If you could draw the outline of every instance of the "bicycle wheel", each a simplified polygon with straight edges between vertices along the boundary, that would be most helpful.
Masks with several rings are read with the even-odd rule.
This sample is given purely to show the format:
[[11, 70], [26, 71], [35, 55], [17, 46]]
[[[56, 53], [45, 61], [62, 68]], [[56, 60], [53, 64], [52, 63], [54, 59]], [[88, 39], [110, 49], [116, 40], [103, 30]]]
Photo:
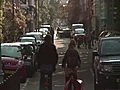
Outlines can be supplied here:
[[69, 90], [75, 90], [75, 83], [71, 83], [71, 89]]
[[72, 82], [71, 86], [71, 90], [76, 90], [74, 88], [74, 84]]

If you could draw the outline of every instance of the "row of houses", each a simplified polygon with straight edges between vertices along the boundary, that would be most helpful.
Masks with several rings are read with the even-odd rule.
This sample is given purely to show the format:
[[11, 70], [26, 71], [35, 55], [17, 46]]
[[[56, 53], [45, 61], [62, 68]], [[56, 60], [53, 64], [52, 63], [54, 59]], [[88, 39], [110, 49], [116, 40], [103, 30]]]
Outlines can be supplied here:
[[116, 14], [120, 13], [119, 12], [118, 13], [116, 9], [120, 8], [117, 5], [118, 1], [120, 4], [120, 1], [118, 0], [80, 0], [80, 3], [82, 7], [82, 14], [84, 22], [87, 22], [87, 26], [90, 32], [91, 29], [96, 31], [96, 35], [98, 35], [101, 31], [105, 29], [110, 30], [117, 30], [119, 25], [117, 23], [118, 17], [116, 17]]

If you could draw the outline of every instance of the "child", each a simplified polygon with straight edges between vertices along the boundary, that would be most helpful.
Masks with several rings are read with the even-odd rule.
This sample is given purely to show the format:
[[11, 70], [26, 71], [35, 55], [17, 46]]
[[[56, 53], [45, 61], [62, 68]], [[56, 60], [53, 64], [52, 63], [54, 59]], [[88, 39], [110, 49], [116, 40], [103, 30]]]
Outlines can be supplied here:
[[74, 39], [71, 39], [70, 44], [69, 42], [68, 48], [66, 52], [62, 61], [62, 67], [65, 68], [65, 73], [66, 83], [69, 79], [69, 75], [70, 73], [74, 73], [77, 80], [77, 70], [76, 66], [80, 67], [81, 62], [79, 54], [76, 48], [76, 43]]

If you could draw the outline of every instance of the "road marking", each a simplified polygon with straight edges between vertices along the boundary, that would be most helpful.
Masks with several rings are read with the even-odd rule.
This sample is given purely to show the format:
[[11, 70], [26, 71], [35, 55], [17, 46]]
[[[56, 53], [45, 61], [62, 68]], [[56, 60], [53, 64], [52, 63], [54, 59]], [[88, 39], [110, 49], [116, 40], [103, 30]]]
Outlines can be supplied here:
[[84, 70], [86, 69], [78, 71], [79, 72], [85, 72], [89, 70]]
[[58, 87], [64, 86], [66, 85], [62, 85], [58, 84], [60, 85], [55, 85], [53, 86]]
[[63, 57], [65, 55], [58, 55], [59, 57]]
[[84, 57], [84, 58], [81, 59], [88, 59]]
[[64, 71], [60, 71], [62, 72], [53, 73], [53, 76], [58, 75], [59, 73], [59, 75], [64, 73]]
[[84, 62], [82, 63], [87, 64], [89, 62]]
[[93, 78], [94, 76], [94, 74], [92, 68], [90, 68], [90, 73], [91, 71]]
[[24, 90], [27, 85], [29, 81], [29, 78], [28, 78], [23, 86], [22, 86], [21, 90]]
[[58, 64], [60, 66], [63, 64], [60, 64], [62, 63]]
[[86, 54], [85, 56], [87, 57], [89, 55]]

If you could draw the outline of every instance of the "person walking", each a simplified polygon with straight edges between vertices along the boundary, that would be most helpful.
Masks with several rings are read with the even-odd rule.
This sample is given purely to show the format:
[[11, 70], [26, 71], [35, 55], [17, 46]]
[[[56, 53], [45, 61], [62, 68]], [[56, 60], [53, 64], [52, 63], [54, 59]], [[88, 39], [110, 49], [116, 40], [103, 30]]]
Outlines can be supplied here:
[[76, 43], [74, 39], [71, 39], [70, 43], [68, 44], [68, 48], [65, 54], [63, 59], [62, 60], [62, 66], [65, 70], [65, 75], [66, 83], [68, 81], [70, 77], [69, 76], [70, 73], [74, 73], [77, 80], [77, 70], [79, 69], [76, 68], [77, 66], [80, 67], [81, 61], [79, 54], [76, 48]]
[[[52, 38], [50, 34], [46, 35], [46, 37], [44, 39], [44, 43], [40, 45], [39, 52], [38, 50], [37, 57], [37, 61], [39, 65], [40, 69], [40, 85], [42, 85], [41, 83], [43, 82], [44, 78], [45, 71], [46, 69], [50, 69], [51, 68], [52, 69], [51, 73], [48, 74], [50, 78], [49, 80], [50, 86], [50, 90], [52, 90], [52, 73], [56, 71], [56, 67], [58, 60], [58, 56], [57, 52], [56, 47], [52, 42]], [[42, 86], [39, 87], [41, 88]]]
[[50, 29], [50, 33], [52, 38], [52, 43], [54, 43], [54, 28], [53, 27], [49, 27], [52, 29]]

